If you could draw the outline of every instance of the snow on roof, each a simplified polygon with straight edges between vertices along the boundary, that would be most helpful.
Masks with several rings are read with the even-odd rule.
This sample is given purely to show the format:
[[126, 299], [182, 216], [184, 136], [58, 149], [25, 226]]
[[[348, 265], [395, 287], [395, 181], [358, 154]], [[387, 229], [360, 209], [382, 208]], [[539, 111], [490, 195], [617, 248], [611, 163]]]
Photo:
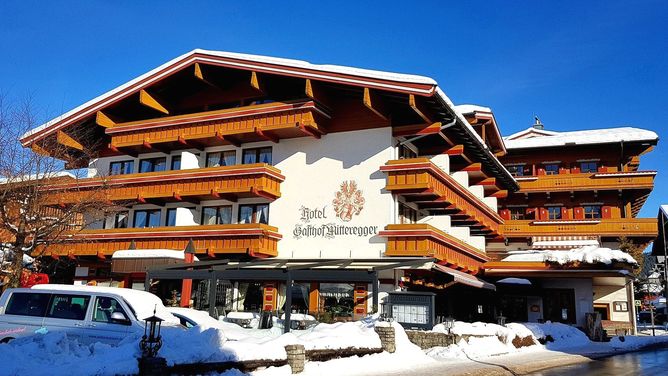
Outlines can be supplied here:
[[668, 205], [661, 205], [660, 208], [661, 212], [662, 210], [665, 217], [666, 215], [668, 218]]
[[42, 284], [31, 287], [32, 289], [45, 290], [72, 291], [76, 292], [116, 294], [126, 300], [132, 307], [135, 310], [136, 316], [140, 321], [153, 315], [154, 308], [156, 311], [156, 315], [166, 321], [176, 323], [180, 322], [166, 310], [160, 298], [148, 292], [126, 288], [120, 288], [96, 286], [78, 285], [50, 284]]
[[57, 177], [76, 179], [75, 175], [69, 172], [65, 171], [58, 171], [56, 172], [49, 172], [36, 174], [22, 175], [14, 176], [9, 178], [5, 177], [0, 177], [0, 184], [8, 182], [18, 183], [19, 182], [29, 181], [42, 179], [46, 179], [59, 178]]
[[399, 82], [432, 85], [437, 85], [436, 81], [429, 77], [423, 76], [397, 73], [344, 66], [323, 64], [314, 64], [301, 60], [271, 57], [259, 55], [246, 54], [198, 49], [194, 49], [167, 62], [79, 106], [25, 133], [20, 137], [23, 139], [41, 131], [60, 121], [73, 115], [99, 102], [103, 102], [118, 93], [157, 74], [169, 67], [182, 61], [176, 68], [181, 69], [192, 62], [189, 58], [197, 54], [242, 60], [250, 62], [281, 65], [287, 67], [306, 69], [328, 73], [344, 74], [375, 79], [379, 79]]
[[613, 250], [609, 248], [601, 248], [597, 246], [584, 246], [586, 247], [575, 248], [568, 250], [539, 250], [517, 251], [510, 252], [510, 255], [501, 261], [526, 262], [548, 262], [562, 264], [560, 265], [576, 262], [591, 264], [603, 263], [608, 265], [614, 262], [621, 262], [634, 265], [637, 264], [636, 260], [627, 253], [619, 250]]
[[462, 105], [456, 105], [455, 108], [456, 111], [462, 114], [468, 114], [476, 112], [483, 112], [492, 113], [492, 112], [491, 108], [477, 105], [468, 104], [464, 104]]
[[[115, 251], [112, 255], [112, 259], [129, 258], [166, 258], [179, 259], [184, 260], [185, 255], [183, 250], [161, 249], [134, 249], [130, 250], [121, 250]], [[199, 261], [196, 256], [193, 260]]]
[[[570, 144], [577, 145], [600, 144], [626, 142], [654, 142], [658, 141], [658, 135], [652, 131], [631, 127], [620, 127], [618, 128], [611, 128], [591, 130], [560, 132], [538, 130], [531, 128], [504, 138], [507, 149], [518, 149], [561, 146]], [[540, 133], [545, 134], [527, 138], [519, 138], [529, 132]]]
[[496, 283], [506, 284], [527, 285], [532, 285], [532, 283], [527, 279], [510, 277], [508, 278], [504, 278], [500, 280], [499, 279]]

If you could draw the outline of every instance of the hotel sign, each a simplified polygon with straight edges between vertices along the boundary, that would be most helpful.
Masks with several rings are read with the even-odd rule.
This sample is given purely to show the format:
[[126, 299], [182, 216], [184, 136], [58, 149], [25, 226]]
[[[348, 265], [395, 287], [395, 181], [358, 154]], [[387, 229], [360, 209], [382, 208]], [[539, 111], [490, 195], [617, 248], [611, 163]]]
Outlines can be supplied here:
[[[357, 187], [357, 183], [353, 180], [341, 183], [339, 191], [336, 192], [333, 200], [331, 209], [326, 205], [314, 207], [301, 206], [298, 210], [300, 223], [296, 224], [292, 234], [295, 239], [306, 238], [319, 238], [332, 239], [342, 236], [351, 236], [366, 237], [374, 235], [378, 233], [378, 226], [369, 226], [348, 224], [357, 216], [361, 213], [364, 208], [365, 200], [363, 196], [363, 192]], [[333, 209], [334, 215], [328, 216], [328, 211]]]

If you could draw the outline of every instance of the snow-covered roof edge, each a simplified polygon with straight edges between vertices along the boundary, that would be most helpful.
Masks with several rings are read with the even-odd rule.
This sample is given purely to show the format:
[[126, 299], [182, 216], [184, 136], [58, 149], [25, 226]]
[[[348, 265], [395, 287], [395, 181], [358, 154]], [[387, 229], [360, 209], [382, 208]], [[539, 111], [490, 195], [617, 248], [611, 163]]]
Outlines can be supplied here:
[[[567, 144], [581, 145], [600, 144], [627, 142], [647, 142], [654, 143], [658, 142], [658, 135], [653, 131], [632, 127], [615, 127], [611, 128], [562, 132], [546, 131], [554, 133], [538, 137], [529, 138], [511, 139], [511, 137], [519, 137], [521, 132], [504, 138], [507, 149], [520, 149], [559, 146], [563, 146]], [[547, 132], [543, 130], [538, 130], [541, 132]]]
[[63, 114], [54, 118], [43, 124], [24, 133], [20, 138], [23, 139], [39, 132], [99, 102], [105, 101], [109, 98], [181, 61], [184, 62], [178, 66], [183, 67], [191, 63], [188, 57], [198, 54], [243, 60], [251, 62], [282, 65], [288, 67], [316, 70], [323, 72], [345, 74], [363, 77], [410, 83], [414, 83], [430, 85], [437, 85], [436, 81], [430, 77], [366, 69], [336, 65], [314, 64], [301, 60], [271, 57], [266, 56], [199, 49], [195, 49], [171, 60], [111, 90], [106, 92]]

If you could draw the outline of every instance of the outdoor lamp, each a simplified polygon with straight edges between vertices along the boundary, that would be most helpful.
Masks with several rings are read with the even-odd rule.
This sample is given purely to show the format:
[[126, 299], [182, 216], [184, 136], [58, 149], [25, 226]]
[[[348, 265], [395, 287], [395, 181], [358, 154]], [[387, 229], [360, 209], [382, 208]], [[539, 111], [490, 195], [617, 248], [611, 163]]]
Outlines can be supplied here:
[[506, 317], [504, 316], [497, 316], [497, 324], [501, 326], [505, 326], [506, 321]]
[[[162, 339], [160, 334], [161, 328], [161, 322], [165, 320], [155, 316], [156, 310], [155, 307], [153, 316], [146, 318], [145, 323], [144, 334], [140, 342], [140, 349], [141, 347], [143, 357], [155, 357], [162, 344]], [[148, 329], [148, 335], [146, 334]], [[156, 331], [156, 326], [157, 328], [157, 334]]]
[[445, 318], [443, 323], [448, 332], [448, 334], [451, 334], [451, 331], [454, 326], [455, 320], [453, 317], [449, 316]]

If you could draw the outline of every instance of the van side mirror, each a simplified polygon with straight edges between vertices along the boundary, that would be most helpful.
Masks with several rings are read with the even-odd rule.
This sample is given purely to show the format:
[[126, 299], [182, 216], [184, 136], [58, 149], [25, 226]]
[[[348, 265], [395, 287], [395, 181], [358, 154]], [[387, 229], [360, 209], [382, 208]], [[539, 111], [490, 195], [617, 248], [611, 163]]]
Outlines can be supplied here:
[[115, 323], [121, 324], [128, 325], [130, 324], [130, 320], [121, 312], [116, 311], [118, 312], [113, 312], [110, 317], [112, 322]]

